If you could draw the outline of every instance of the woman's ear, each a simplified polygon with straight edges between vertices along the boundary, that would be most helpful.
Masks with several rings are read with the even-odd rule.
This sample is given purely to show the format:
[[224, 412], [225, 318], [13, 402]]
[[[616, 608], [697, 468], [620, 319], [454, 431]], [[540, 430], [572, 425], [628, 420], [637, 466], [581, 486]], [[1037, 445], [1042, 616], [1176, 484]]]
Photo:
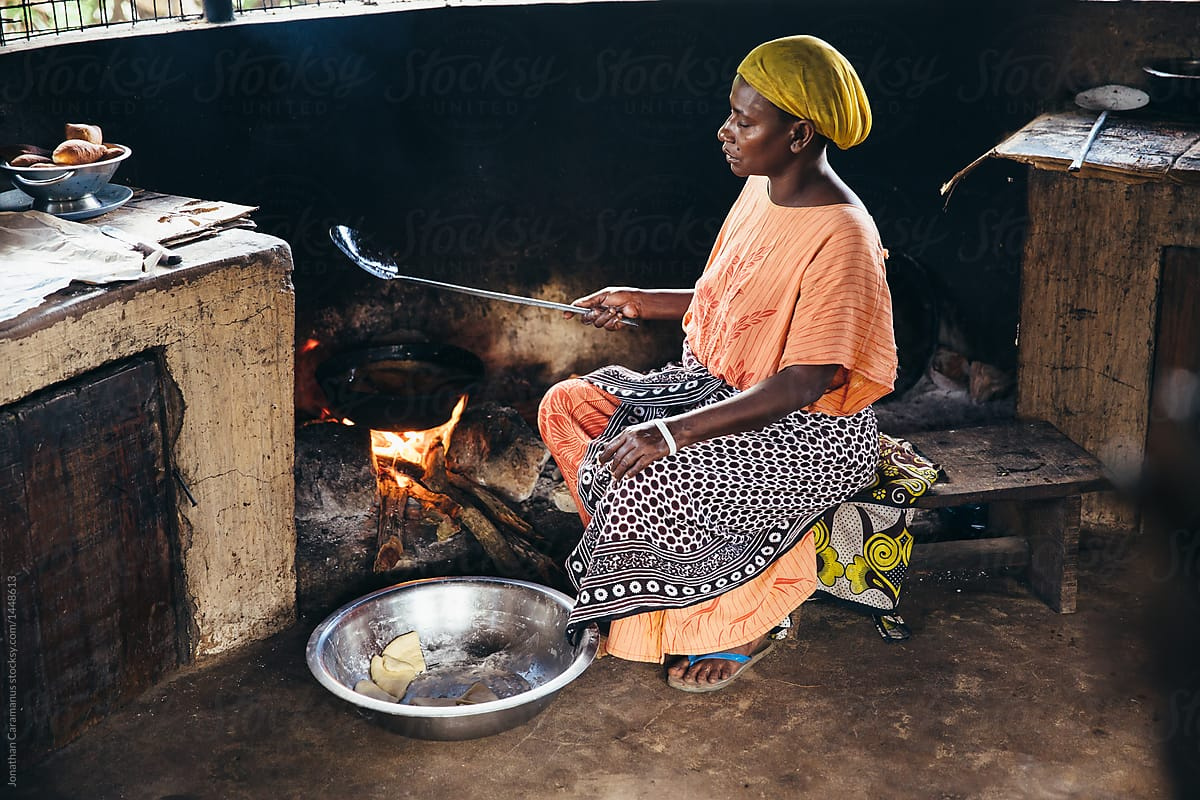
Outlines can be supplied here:
[[802, 119], [798, 119], [790, 126], [790, 148], [794, 153], [798, 153], [802, 151], [812, 143], [816, 136], [815, 128], [810, 120]]

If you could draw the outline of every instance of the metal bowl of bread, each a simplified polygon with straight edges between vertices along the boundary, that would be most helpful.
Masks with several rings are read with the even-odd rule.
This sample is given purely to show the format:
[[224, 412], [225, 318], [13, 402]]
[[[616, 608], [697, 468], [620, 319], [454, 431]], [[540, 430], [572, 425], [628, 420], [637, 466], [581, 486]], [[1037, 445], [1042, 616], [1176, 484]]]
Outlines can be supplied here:
[[595, 625], [585, 630], [577, 643], [568, 642], [564, 630], [574, 601], [554, 589], [529, 582], [491, 577], [452, 577], [412, 581], [382, 589], [350, 603], [330, 615], [311, 633], [306, 652], [308, 667], [322, 685], [372, 721], [398, 733], [419, 739], [458, 740], [489, 736], [524, 723], [544, 709], [559, 692], [587, 668], [597, 652], [598, 634]]
[[104, 142], [100, 128], [94, 125], [68, 124], [65, 133], [67, 137], [51, 151], [29, 146], [22, 152], [9, 155], [0, 165], [14, 187], [33, 198], [33, 209], [53, 214], [78, 213], [100, 208], [103, 202], [95, 194], [108, 184], [120, 165], [132, 152], [128, 146]]

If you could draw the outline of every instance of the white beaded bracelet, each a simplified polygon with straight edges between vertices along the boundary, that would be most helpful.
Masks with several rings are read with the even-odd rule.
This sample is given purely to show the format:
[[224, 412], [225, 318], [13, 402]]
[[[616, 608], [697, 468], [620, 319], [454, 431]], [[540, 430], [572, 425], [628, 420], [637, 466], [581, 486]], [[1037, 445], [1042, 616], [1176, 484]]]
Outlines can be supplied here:
[[670, 455], [675, 455], [678, 450], [676, 442], [666, 425], [665, 421], [661, 419], [656, 419], [652, 422], [657, 428], [668, 445]]

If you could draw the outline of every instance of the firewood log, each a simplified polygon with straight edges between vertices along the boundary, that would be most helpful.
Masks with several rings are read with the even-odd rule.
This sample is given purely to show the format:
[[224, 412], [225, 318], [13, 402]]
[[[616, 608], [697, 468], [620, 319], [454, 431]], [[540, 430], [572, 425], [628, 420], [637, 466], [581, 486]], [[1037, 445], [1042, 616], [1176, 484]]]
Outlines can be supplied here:
[[526, 535], [532, 531], [532, 526], [518, 515], [500, 498], [485, 488], [448, 470], [447, 476], [452, 485], [468, 492], [481, 502], [494, 520]]
[[513, 551], [504, 535], [491, 523], [483, 513], [473, 507], [463, 506], [461, 513], [462, 524], [476, 539], [504, 577], [520, 577], [524, 572], [521, 561]]
[[373, 568], [376, 573], [389, 571], [394, 568], [403, 556], [403, 545], [395, 535], [391, 535], [379, 548]]

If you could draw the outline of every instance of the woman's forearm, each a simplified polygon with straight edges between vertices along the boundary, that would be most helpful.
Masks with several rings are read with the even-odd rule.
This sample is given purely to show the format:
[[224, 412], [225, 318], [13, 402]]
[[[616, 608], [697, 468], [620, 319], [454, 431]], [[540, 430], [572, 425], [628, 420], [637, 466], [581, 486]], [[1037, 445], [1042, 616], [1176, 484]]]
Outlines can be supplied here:
[[666, 423], [679, 447], [723, 435], [761, 428], [813, 403], [824, 394], [837, 372], [839, 365], [796, 365], [784, 369], [743, 392], [727, 400], [667, 419]]
[[690, 304], [694, 294], [694, 289], [644, 289], [638, 290], [642, 296], [642, 317], [646, 319], [671, 320], [678, 320], [682, 319]]
[[[572, 304], [590, 310], [580, 316], [581, 323], [612, 331], [621, 330], [623, 321], [634, 319], [665, 320], [681, 320], [685, 314], [694, 294], [694, 289], [642, 289], [630, 287], [607, 287], [584, 297], [573, 300]], [[566, 316], [573, 316], [570, 311]]]

